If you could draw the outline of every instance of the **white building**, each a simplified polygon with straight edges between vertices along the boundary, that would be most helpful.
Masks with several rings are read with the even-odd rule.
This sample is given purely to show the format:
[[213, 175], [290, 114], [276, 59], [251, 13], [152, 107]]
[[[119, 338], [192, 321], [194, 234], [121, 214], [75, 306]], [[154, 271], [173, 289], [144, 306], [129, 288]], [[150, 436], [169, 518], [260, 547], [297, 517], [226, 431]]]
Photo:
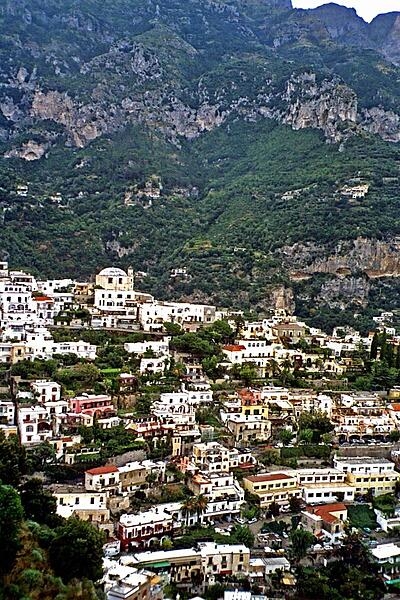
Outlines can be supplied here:
[[120, 490], [120, 482], [119, 471], [117, 467], [113, 465], [109, 465], [107, 466], [99, 467], [87, 470], [85, 473], [85, 489], [88, 491], [93, 491], [102, 492], [109, 491], [113, 493]]
[[66, 290], [74, 285], [74, 281], [71, 279], [65, 278], [63, 279], [55, 279], [51, 280], [37, 281], [37, 286], [39, 291], [46, 295], [53, 297], [59, 293], [61, 293], [61, 290]]
[[85, 490], [76, 487], [61, 485], [55, 485], [50, 488], [55, 499], [56, 497], [57, 506], [56, 510], [57, 514], [66, 519], [72, 516], [75, 516], [82, 520], [88, 520], [92, 522], [104, 523], [110, 521], [110, 512], [107, 507], [107, 493], [86, 492]]
[[14, 403], [10, 400], [11, 401], [0, 400], [0, 423], [4, 425], [14, 425], [15, 421], [15, 408]]
[[194, 475], [189, 479], [187, 484], [189, 489], [196, 495], [204, 495], [208, 501], [208, 505], [205, 511], [202, 515], [193, 514], [188, 516], [188, 525], [195, 524], [199, 519], [202, 523], [205, 519], [211, 521], [222, 516], [229, 517], [240, 514], [240, 510], [244, 502], [244, 490], [229, 472], [219, 472], [217, 473], [198, 473]]
[[165, 422], [175, 423], [177, 425], [195, 425], [195, 412], [194, 405], [188, 402], [188, 395], [184, 392], [179, 393], [161, 394], [160, 399], [152, 404], [151, 413], [159, 419]]
[[154, 353], [155, 356], [165, 355], [169, 355], [169, 347], [170, 337], [165, 337], [161, 340], [155, 340], [157, 341], [148, 340], [141, 342], [125, 343], [124, 346], [125, 351], [129, 353], [141, 355], [150, 352]]
[[32, 406], [30, 407], [20, 407], [18, 411], [18, 426], [22, 445], [32, 445], [40, 443], [50, 439], [52, 436], [52, 425], [51, 418], [47, 409], [43, 406]]
[[139, 305], [139, 321], [144, 331], [163, 331], [163, 322], [172, 322], [180, 325], [184, 328], [190, 324], [212, 324], [215, 320], [215, 306], [186, 303], [180, 303], [155, 302]]
[[61, 399], [61, 385], [56, 382], [52, 381], [44, 380], [36, 380], [31, 383], [31, 388], [34, 394], [37, 398], [40, 403], [52, 402], [56, 402]]
[[320, 503], [329, 503], [336, 502], [342, 495], [345, 502], [354, 502], [355, 488], [347, 484], [346, 474], [340, 470], [327, 468], [325, 469], [298, 469], [296, 472], [298, 484], [302, 491], [302, 497], [307, 504]]

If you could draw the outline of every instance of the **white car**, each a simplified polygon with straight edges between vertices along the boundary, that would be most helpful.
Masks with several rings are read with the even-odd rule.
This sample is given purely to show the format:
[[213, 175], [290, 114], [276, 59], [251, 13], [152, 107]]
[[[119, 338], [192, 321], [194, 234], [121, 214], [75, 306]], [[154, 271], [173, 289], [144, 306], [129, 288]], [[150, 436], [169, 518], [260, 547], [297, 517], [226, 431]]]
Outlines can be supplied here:
[[256, 523], [258, 519], [255, 517], [251, 519], [248, 521], [248, 524], [252, 524]]
[[246, 523], [245, 519], [244, 519], [240, 517], [239, 517], [237, 518], [236, 519], [237, 523], [242, 524], [242, 525]]

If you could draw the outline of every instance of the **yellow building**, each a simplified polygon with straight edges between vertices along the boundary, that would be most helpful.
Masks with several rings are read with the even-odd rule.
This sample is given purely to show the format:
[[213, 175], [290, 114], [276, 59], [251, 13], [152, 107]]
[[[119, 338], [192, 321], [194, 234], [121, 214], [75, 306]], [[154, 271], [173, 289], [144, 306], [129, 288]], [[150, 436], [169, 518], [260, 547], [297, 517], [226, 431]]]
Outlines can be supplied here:
[[97, 286], [105, 290], [116, 291], [129, 291], [133, 290], [134, 284], [134, 276], [133, 271], [130, 267], [127, 273], [119, 268], [113, 267], [109, 267], [102, 270], [96, 277], [96, 286]]
[[256, 416], [261, 415], [266, 419], [268, 419], [268, 406], [266, 405], [258, 404], [256, 405], [242, 405], [241, 409], [241, 413], [246, 416]]
[[283, 503], [293, 496], [297, 497], [301, 497], [301, 490], [298, 486], [296, 473], [288, 472], [277, 472], [244, 477], [243, 482], [244, 488], [251, 493], [258, 496], [260, 500], [260, 504], [261, 508], [269, 506], [273, 502]]
[[395, 463], [386, 459], [367, 457], [358, 458], [334, 457], [334, 467], [346, 473], [346, 483], [354, 487], [356, 494], [364, 495], [370, 492], [374, 495], [392, 494], [395, 490], [396, 482], [400, 480], [400, 474], [395, 469]]

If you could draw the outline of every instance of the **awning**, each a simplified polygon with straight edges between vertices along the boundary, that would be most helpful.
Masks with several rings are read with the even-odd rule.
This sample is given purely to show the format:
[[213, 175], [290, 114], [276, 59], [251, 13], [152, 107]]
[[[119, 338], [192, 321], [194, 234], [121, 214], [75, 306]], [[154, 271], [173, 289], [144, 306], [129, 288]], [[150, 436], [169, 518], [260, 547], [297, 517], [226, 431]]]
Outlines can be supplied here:
[[149, 563], [145, 563], [146, 567], [161, 568], [166, 567], [170, 567], [171, 565], [172, 564], [168, 561], [158, 561], [160, 562]]

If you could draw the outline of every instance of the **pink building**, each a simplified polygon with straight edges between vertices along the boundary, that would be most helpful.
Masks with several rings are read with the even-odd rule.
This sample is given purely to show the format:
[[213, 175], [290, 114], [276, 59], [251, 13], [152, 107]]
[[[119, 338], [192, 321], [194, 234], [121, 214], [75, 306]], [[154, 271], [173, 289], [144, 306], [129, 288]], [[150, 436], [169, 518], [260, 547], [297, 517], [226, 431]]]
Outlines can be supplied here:
[[95, 395], [83, 394], [81, 395], [70, 399], [70, 411], [76, 414], [84, 414], [92, 416], [103, 417], [103, 416], [115, 413], [115, 409], [110, 396], [106, 395]]

